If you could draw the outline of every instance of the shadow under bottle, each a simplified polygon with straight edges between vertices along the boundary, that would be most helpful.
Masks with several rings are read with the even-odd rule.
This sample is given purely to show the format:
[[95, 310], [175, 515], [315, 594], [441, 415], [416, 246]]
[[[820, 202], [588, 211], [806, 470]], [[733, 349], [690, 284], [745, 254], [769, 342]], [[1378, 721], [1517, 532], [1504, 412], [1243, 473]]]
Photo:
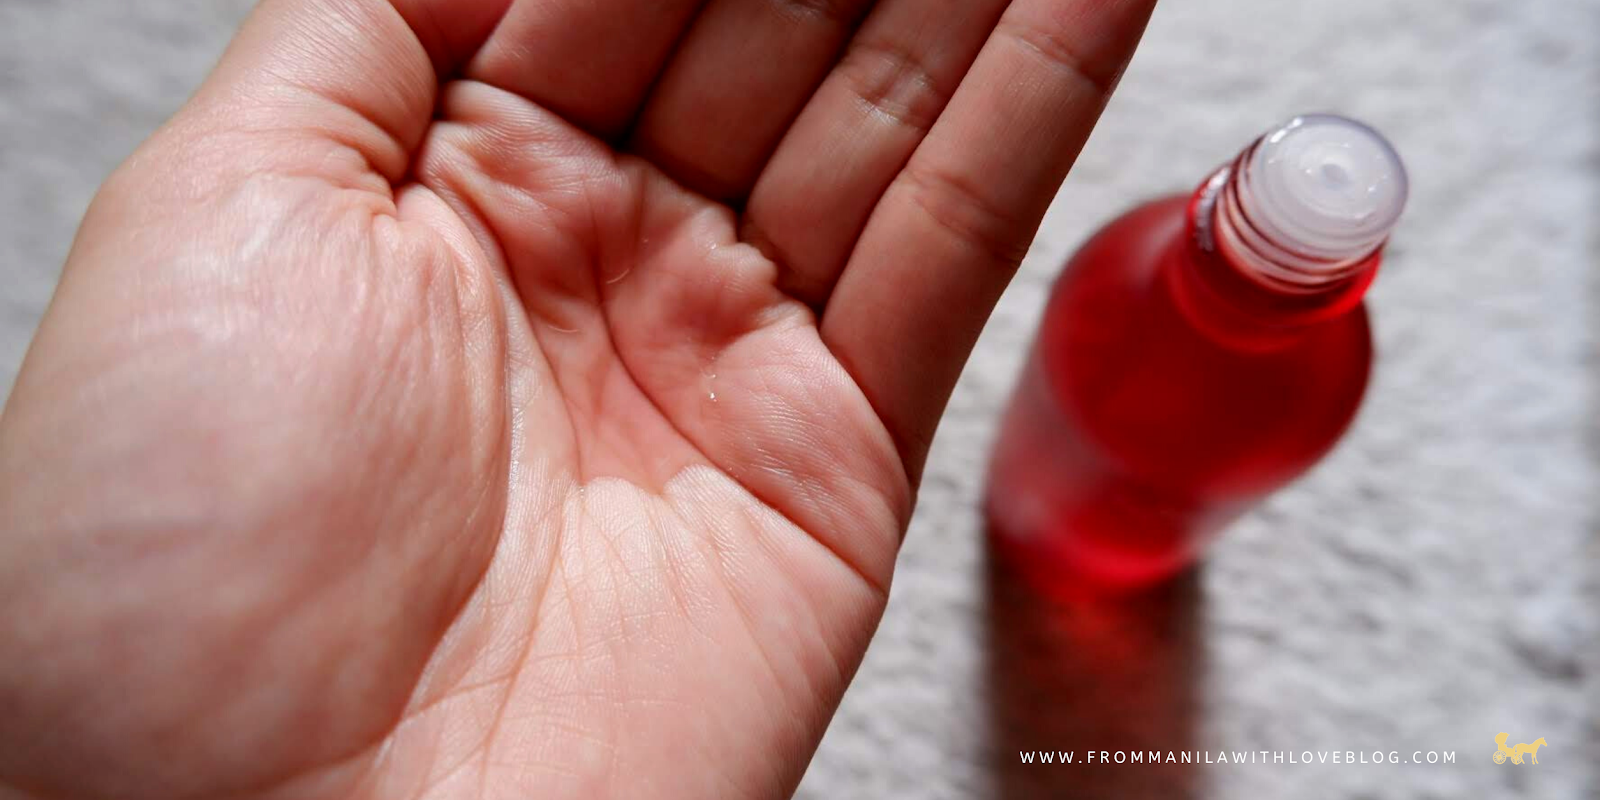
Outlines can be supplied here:
[[[1152, 592], [1114, 602], [1052, 604], [990, 555], [987, 573], [988, 632], [986, 678], [992, 747], [990, 771], [998, 800], [1059, 800], [1067, 798], [1098, 798], [1184, 800], [1200, 796], [1205, 773], [1190, 763], [1166, 763], [1166, 753], [1195, 753], [1200, 719], [1200, 687], [1204, 676], [1203, 607], [1197, 572], [1191, 571]], [[1072, 763], [1059, 763], [1070, 752]], [[1046, 752], [1054, 763], [1043, 763]]]

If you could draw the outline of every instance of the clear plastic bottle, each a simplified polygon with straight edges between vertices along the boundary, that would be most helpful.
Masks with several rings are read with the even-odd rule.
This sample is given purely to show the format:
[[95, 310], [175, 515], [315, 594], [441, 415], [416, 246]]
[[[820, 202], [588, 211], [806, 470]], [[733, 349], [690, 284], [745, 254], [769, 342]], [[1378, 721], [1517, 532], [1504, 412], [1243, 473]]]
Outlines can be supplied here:
[[1037, 341], [1002, 427], [989, 476], [988, 510], [992, 535], [1001, 554], [1049, 592], [1070, 595], [1139, 588], [1182, 571], [1217, 531], [1316, 463], [1341, 437], [1360, 405], [1370, 371], [1372, 344], [1362, 297], [1375, 275], [1385, 243], [1406, 202], [1407, 180], [1400, 158], [1382, 136], [1358, 122], [1329, 114], [1297, 117], [1260, 138], [1210, 177], [1193, 195], [1160, 199], [1135, 208], [1105, 227], [1068, 262], [1052, 293]]

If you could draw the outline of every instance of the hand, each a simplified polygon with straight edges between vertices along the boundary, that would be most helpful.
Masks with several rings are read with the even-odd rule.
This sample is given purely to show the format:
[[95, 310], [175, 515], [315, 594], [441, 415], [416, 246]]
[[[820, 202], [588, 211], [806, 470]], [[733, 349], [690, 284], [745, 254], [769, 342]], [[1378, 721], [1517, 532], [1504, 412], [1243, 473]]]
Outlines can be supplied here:
[[1136, 43], [1153, 0], [878, 0], [638, 0], [266, 0], [193, 101], [109, 180], [90, 210], [0, 427], [0, 782], [22, 796], [134, 798], [779, 797], [794, 789], [878, 622], [927, 445], [963, 362]]

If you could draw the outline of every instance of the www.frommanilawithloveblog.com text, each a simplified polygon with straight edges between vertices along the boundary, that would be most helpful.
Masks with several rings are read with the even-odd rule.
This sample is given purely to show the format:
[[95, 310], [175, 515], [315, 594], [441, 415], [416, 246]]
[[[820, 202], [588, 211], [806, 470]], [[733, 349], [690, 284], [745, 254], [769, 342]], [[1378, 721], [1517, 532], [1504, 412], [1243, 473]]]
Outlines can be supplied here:
[[1018, 751], [1022, 764], [1053, 765], [1099, 764], [1384, 764], [1414, 763], [1419, 764], [1455, 764], [1456, 751], [1414, 751], [1409, 754], [1398, 751], [1132, 751], [1087, 750], [1083, 751], [1035, 751]]

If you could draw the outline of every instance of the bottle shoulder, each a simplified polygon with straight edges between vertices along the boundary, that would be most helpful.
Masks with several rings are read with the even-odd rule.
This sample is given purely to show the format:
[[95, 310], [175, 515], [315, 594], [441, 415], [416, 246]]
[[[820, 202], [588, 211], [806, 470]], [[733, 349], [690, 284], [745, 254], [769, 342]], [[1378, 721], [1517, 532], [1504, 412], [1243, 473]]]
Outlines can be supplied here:
[[1038, 345], [1039, 364], [1052, 394], [1085, 440], [1111, 460], [1153, 481], [1209, 485], [1219, 491], [1248, 491], [1292, 478], [1320, 458], [1340, 437], [1357, 410], [1366, 387], [1372, 358], [1371, 334], [1365, 309], [1358, 305], [1345, 314], [1317, 325], [1291, 344], [1268, 352], [1232, 348], [1197, 330], [1174, 303], [1162, 280], [1185, 232], [1183, 197], [1145, 203], [1110, 223], [1068, 261], [1052, 295]]
[[1103, 225], [1069, 258], [1062, 274], [1063, 279], [1080, 277], [1085, 273], [1115, 268], [1123, 272], [1152, 267], [1166, 252], [1180, 243], [1186, 231], [1189, 198], [1184, 195], [1171, 195], [1153, 199], [1135, 206]]

